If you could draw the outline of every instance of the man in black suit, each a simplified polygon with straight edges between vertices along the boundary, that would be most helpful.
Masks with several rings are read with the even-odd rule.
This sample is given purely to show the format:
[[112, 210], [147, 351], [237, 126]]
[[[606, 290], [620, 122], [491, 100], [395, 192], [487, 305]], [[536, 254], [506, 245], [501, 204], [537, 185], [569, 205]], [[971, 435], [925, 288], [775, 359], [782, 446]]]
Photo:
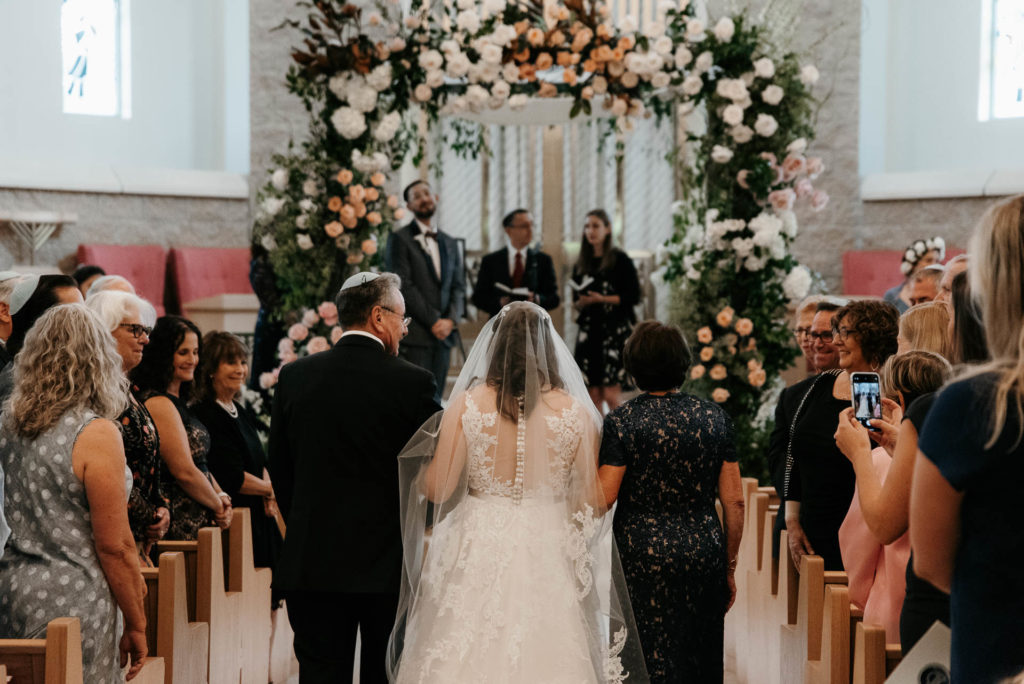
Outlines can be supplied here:
[[437, 229], [432, 222], [436, 209], [436, 198], [425, 181], [419, 180], [405, 187], [403, 198], [414, 216], [413, 221], [391, 235], [386, 246], [385, 257], [386, 269], [398, 275], [402, 282], [402, 289], [411, 319], [408, 336], [401, 342], [400, 355], [405, 359], [432, 372], [437, 386], [435, 399], [439, 401], [447, 378], [452, 347], [459, 342], [458, 324], [465, 310], [465, 278], [462, 260], [455, 239]]
[[384, 654], [398, 604], [402, 558], [397, 455], [416, 431], [439, 407], [434, 400], [435, 388], [431, 374], [395, 356], [408, 321], [399, 278], [393, 274], [360, 273], [346, 281], [336, 299], [343, 335], [332, 349], [284, 365], [275, 392], [269, 448], [269, 462], [278, 504], [287, 524], [287, 533], [273, 581], [286, 600], [303, 684], [335, 683], [351, 680], [357, 626], [361, 635], [361, 683], [386, 682]]
[[[530, 247], [533, 237], [533, 219], [527, 209], [516, 209], [505, 216], [502, 222], [510, 246], [488, 254], [482, 259], [478, 277], [472, 300], [477, 308], [493, 316], [506, 304], [514, 298], [534, 302], [548, 310], [556, 308], [561, 302], [553, 262], [550, 256]], [[498, 287], [499, 283], [510, 290], [524, 288], [528, 291], [524, 294], [514, 294]]]

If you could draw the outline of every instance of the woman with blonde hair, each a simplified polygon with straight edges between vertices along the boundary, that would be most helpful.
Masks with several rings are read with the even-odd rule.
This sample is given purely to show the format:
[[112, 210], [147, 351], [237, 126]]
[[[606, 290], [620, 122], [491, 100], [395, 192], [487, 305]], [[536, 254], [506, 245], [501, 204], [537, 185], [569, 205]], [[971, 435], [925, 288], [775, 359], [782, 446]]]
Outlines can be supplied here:
[[949, 309], [943, 302], [926, 302], [911, 307], [902, 314], [899, 321], [898, 354], [914, 350], [930, 351], [948, 359], [950, 346], [949, 337], [950, 315]]
[[120, 667], [132, 659], [128, 679], [135, 677], [147, 654], [143, 600], [145, 590], [129, 524], [127, 491], [133, 486], [116, 420], [127, 405], [128, 388], [114, 340], [95, 315], [80, 304], [56, 306], [45, 313], [27, 334], [25, 346], [14, 362], [15, 384], [11, 398], [4, 407], [0, 441], [0, 460], [6, 473], [7, 499], [4, 503], [13, 532], [0, 566], [0, 638], [41, 638], [49, 621], [62, 615], [81, 619], [84, 682], [120, 682]]
[[1024, 288], [1024, 195], [1019, 195], [990, 207], [977, 226], [969, 244], [970, 261], [968, 269], [971, 291], [980, 304], [991, 360], [946, 387], [936, 399], [925, 423], [919, 445], [911, 492], [910, 527], [915, 571], [939, 589], [949, 592], [952, 628], [951, 669], [952, 681], [991, 682], [1019, 673], [1024, 663], [1024, 528], [1020, 524], [1019, 502], [1024, 480]]

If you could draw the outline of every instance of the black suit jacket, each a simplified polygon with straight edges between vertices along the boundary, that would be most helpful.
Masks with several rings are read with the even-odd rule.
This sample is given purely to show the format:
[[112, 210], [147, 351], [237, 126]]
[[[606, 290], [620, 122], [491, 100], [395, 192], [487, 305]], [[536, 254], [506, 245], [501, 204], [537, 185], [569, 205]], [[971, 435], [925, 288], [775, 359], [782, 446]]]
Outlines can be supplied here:
[[275, 392], [270, 440], [270, 470], [278, 503], [288, 525], [284, 546], [272, 581], [276, 590], [367, 593], [399, 592], [402, 554], [397, 455], [417, 429], [440, 408], [433, 399], [435, 389], [432, 374], [387, 353], [377, 341], [361, 336], [345, 336], [332, 349], [294, 361], [282, 368]]
[[[501, 283], [512, 288], [512, 276], [509, 270], [509, 248], [505, 248], [485, 255], [481, 261], [478, 278], [472, 297], [473, 304], [479, 309], [493, 316], [501, 309], [500, 298], [506, 294], [496, 288], [495, 283]], [[535, 303], [548, 310], [556, 308], [560, 304], [560, 299], [554, 265], [550, 256], [531, 247], [527, 252], [522, 286], [526, 287], [535, 294]]]
[[465, 274], [456, 239], [439, 231], [437, 237], [441, 260], [441, 278], [438, 277], [429, 254], [423, 249], [416, 237], [420, 232], [415, 220], [390, 236], [385, 251], [385, 264], [387, 270], [398, 275], [402, 279], [401, 291], [405, 300], [407, 315], [412, 318], [407, 335], [401, 343], [407, 346], [431, 346], [436, 343], [451, 348], [459, 340], [457, 327], [444, 341], [438, 341], [431, 332], [431, 328], [438, 319], [447, 318], [458, 324], [465, 311]]

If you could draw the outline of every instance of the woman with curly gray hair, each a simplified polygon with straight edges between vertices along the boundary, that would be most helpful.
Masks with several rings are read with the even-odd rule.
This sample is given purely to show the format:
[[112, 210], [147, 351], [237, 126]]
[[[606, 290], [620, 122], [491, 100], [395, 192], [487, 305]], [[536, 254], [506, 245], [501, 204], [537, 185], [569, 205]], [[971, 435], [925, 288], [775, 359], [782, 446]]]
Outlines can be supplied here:
[[[13, 394], [4, 407], [0, 438], [0, 458], [7, 477], [7, 509], [12, 533], [5, 555], [0, 561], [0, 636], [10, 638], [38, 638], [45, 634], [48, 621], [61, 616], [79, 617], [83, 626], [82, 658], [85, 682], [118, 682], [121, 665], [132, 662], [127, 679], [132, 679], [141, 667], [147, 653], [143, 602], [144, 588], [127, 513], [127, 491], [132, 485], [116, 420], [127, 405], [128, 389], [113, 339], [95, 315], [81, 304], [52, 307], [29, 331], [24, 348], [15, 361]], [[125, 618], [123, 630], [118, 608]]]

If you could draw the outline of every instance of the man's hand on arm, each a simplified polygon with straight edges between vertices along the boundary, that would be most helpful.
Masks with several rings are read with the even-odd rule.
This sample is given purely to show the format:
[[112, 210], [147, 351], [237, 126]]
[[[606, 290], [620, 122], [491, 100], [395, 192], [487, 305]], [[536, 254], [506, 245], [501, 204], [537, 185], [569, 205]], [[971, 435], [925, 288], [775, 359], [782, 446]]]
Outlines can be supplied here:
[[444, 340], [449, 336], [454, 328], [454, 323], [451, 319], [441, 318], [434, 323], [431, 329], [432, 334], [439, 340]]

